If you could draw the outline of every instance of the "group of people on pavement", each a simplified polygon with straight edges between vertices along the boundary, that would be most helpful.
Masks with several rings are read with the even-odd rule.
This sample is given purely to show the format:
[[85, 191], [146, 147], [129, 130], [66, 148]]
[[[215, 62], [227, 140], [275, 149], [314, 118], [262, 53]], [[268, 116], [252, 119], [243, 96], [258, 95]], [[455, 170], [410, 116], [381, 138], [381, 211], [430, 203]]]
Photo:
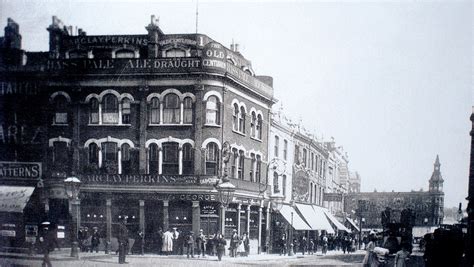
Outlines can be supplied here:
[[81, 252], [91, 252], [96, 251], [97, 254], [99, 250], [100, 240], [101, 236], [100, 235], [97, 227], [93, 227], [92, 232], [91, 231], [90, 232], [88, 227], [80, 227], [78, 233], [78, 239], [79, 247]]
[[298, 238], [293, 238], [292, 242], [290, 242], [285, 234], [283, 234], [278, 243], [280, 255], [286, 255], [291, 248], [295, 254], [299, 252], [303, 255], [307, 254], [311, 255], [317, 252], [319, 246], [321, 250], [322, 254], [326, 254], [328, 250], [341, 250], [345, 253], [355, 252], [357, 242], [353, 235], [346, 234], [342, 234], [335, 237], [332, 235], [328, 235], [324, 233], [317, 238], [308, 238], [305, 236], [301, 236]]

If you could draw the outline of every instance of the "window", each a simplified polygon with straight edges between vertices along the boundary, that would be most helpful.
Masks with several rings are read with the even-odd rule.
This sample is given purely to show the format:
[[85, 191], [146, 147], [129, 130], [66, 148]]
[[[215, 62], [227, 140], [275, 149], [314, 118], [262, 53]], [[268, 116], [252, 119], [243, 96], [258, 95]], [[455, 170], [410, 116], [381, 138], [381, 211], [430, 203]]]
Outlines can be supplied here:
[[233, 130], [237, 130], [236, 131], [238, 130], [239, 119], [238, 121], [239, 112], [239, 108], [237, 104], [234, 104], [233, 115]]
[[237, 178], [237, 172], [238, 156], [238, 151], [236, 149], [232, 149], [232, 156], [233, 156], [232, 160], [231, 173], [231, 177], [233, 178]]
[[288, 144], [288, 142], [285, 138], [284, 142], [283, 151], [283, 159], [286, 160], [287, 160]]
[[240, 108], [239, 119], [239, 127], [238, 131], [242, 133], [245, 133], [245, 118], [246, 116], [244, 107], [242, 107]]
[[150, 123], [153, 124], [159, 124], [160, 120], [160, 103], [158, 98], [156, 97], [155, 97], [151, 99], [150, 108]]
[[163, 143], [162, 149], [163, 151], [162, 174], [179, 174], [179, 168], [178, 147], [178, 143], [172, 142]]
[[73, 50], [68, 53], [68, 58], [70, 59], [87, 58], [88, 58], [88, 52], [84, 50]]
[[252, 137], [256, 137], [254, 138], [258, 137], [256, 135], [256, 130], [257, 118], [255, 112], [252, 112], [251, 115], [251, 119], [250, 132], [250, 136]]
[[102, 143], [102, 159], [103, 165], [102, 165], [105, 170], [106, 174], [117, 174], [118, 172], [117, 149], [117, 144], [112, 142], [104, 142], [106, 143]]
[[99, 124], [99, 103], [98, 99], [94, 98], [92, 98], [90, 102], [90, 124]]
[[300, 164], [299, 147], [298, 145], [295, 145], [294, 158], [294, 160], [296, 164]]
[[260, 139], [261, 141], [262, 137], [263, 121], [262, 116], [259, 114], [257, 117], [257, 121], [256, 134], [256, 138]]
[[303, 162], [302, 162], [305, 166], [306, 167], [308, 166], [307, 161], [307, 151], [304, 147], [303, 150]]
[[310, 166], [311, 170], [314, 170], [314, 154], [315, 153], [311, 152], [311, 161]]
[[116, 95], [108, 94], [103, 98], [102, 106], [103, 104], [102, 122], [105, 124], [118, 124], [118, 103]]
[[286, 182], [287, 178], [286, 175], [283, 175], [282, 178], [282, 192], [284, 197], [286, 197]]
[[158, 168], [159, 160], [159, 152], [157, 144], [151, 144], [149, 147], [149, 173], [152, 174], [158, 174], [159, 166]]
[[68, 166], [68, 149], [67, 145], [69, 145], [65, 142], [54, 142], [53, 145], [53, 156], [52, 161], [53, 159], [53, 163], [56, 167], [67, 166]]
[[187, 144], [184, 144], [182, 149], [183, 153], [183, 165], [182, 174], [188, 175], [193, 173], [193, 160], [194, 158], [193, 149], [191, 145], [192, 144], [185, 143]]
[[89, 164], [97, 164], [98, 166], [98, 156], [99, 150], [97, 144], [93, 143], [92, 142], [89, 146]]
[[184, 99], [183, 107], [184, 106], [183, 112], [184, 111], [183, 117], [184, 121], [183, 123], [186, 124], [191, 124], [193, 121], [193, 105], [192, 98], [188, 97], [187, 97], [185, 98]]
[[256, 158], [254, 153], [252, 153], [250, 154], [251, 158], [251, 163], [250, 174], [249, 172], [250, 179], [249, 179], [251, 182], [255, 182], [255, 175], [254, 177], [255, 172], [254, 168], [256, 167]]
[[172, 48], [174, 49], [170, 49], [166, 51], [165, 52], [165, 56], [163, 57], [185, 57], [186, 55], [186, 51], [176, 48]]
[[261, 178], [261, 158], [258, 154], [257, 157], [257, 161], [255, 174], [257, 182], [260, 183], [262, 183]]
[[53, 123], [56, 124], [66, 124], [68, 123], [67, 104], [68, 102], [66, 97], [62, 95], [57, 95], [54, 99], [55, 112], [54, 117]]
[[135, 52], [131, 50], [126, 49], [122, 49], [115, 52], [115, 58], [135, 58]]
[[244, 180], [244, 172], [245, 156], [244, 151], [240, 150], [239, 153], [239, 157], [238, 174], [238, 179]]
[[219, 149], [216, 143], [208, 143], [206, 147], [206, 174], [209, 175], [218, 175], [219, 157]]
[[310, 193], [309, 198], [310, 204], [312, 202], [313, 196], [313, 184], [314, 183], [310, 182]]
[[273, 191], [274, 193], [278, 193], [280, 192], [279, 188], [278, 179], [279, 178], [277, 173], [275, 171], [273, 174]]
[[130, 157], [130, 145], [128, 144], [123, 144], [121, 147], [121, 158], [122, 174], [129, 174], [131, 173], [131, 169], [130, 162], [131, 162]]
[[178, 124], [180, 121], [180, 103], [178, 95], [171, 93], [166, 95], [164, 99], [163, 118], [163, 123], [168, 124]]
[[279, 156], [278, 154], [279, 150], [279, 137], [277, 136], [275, 136], [274, 145], [274, 155], [277, 159]]
[[220, 104], [218, 98], [215, 96], [211, 96], [207, 99], [206, 104], [206, 124], [215, 125], [220, 125]]
[[126, 98], [124, 98], [122, 102], [122, 123], [125, 124], [130, 124], [130, 120], [131, 106], [130, 107], [131, 102], [130, 99]]

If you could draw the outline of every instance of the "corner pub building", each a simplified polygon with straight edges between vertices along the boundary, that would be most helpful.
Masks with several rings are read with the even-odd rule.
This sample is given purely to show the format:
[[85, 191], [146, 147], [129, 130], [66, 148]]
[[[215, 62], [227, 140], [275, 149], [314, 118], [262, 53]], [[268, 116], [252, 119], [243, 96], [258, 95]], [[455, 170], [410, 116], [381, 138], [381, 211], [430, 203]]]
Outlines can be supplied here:
[[[234, 228], [241, 234], [249, 232], [253, 254], [263, 248], [269, 213], [269, 203], [267, 193], [267, 147], [271, 106], [274, 102], [271, 76], [255, 76], [250, 62], [239, 53], [237, 44], [227, 48], [203, 34], [164, 34], [153, 15], [150, 24], [145, 27], [148, 34], [89, 36], [81, 28], [74, 34], [71, 26], [66, 26], [55, 16], [49, 28], [49, 52], [28, 52], [21, 49], [21, 37], [18, 24], [9, 18], [1, 41], [0, 94], [2, 127], [0, 137], [1, 152], [0, 159], [4, 166], [28, 166], [36, 164], [41, 168], [40, 177], [19, 177], [1, 175], [1, 191], [8, 187], [30, 188], [25, 197], [31, 197], [25, 209], [13, 212], [3, 209], [15, 222], [2, 221], [2, 227], [10, 227], [19, 234], [9, 238], [21, 247], [25, 243], [25, 227], [38, 224], [45, 219], [57, 226], [60, 242], [67, 246], [71, 237], [70, 206], [79, 205], [78, 226], [97, 227], [103, 235], [103, 241], [116, 242], [119, 219], [125, 217], [133, 239], [141, 230], [144, 234], [146, 252], [160, 251], [156, 242], [159, 229], [177, 228], [182, 232], [203, 230], [205, 234], [213, 234], [223, 228], [227, 238]], [[225, 166], [228, 171], [231, 183], [237, 187], [232, 203], [226, 208], [220, 207], [213, 186], [224, 173]], [[68, 201], [63, 180], [71, 175], [81, 180], [79, 202]], [[221, 154], [224, 143], [230, 144], [231, 158], [224, 166]]]

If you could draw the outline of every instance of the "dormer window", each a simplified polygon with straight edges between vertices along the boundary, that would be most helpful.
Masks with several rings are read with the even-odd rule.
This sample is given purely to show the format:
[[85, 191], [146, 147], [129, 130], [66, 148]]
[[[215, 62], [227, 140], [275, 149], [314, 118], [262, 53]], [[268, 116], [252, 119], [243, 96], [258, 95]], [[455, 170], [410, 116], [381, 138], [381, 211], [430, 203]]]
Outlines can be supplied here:
[[170, 49], [165, 51], [165, 56], [163, 57], [186, 57], [186, 51], [182, 49], [174, 48]]
[[115, 58], [133, 58], [137, 57], [135, 52], [133, 50], [127, 49], [123, 49], [115, 51]]

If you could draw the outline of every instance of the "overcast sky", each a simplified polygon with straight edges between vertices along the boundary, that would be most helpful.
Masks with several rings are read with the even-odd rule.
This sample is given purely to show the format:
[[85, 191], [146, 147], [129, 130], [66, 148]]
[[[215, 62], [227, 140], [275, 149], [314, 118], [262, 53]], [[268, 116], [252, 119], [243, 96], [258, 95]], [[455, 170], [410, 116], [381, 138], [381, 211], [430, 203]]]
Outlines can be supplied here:
[[[242, 55], [251, 60], [257, 75], [273, 75], [275, 95], [287, 115], [297, 121], [301, 119], [305, 127], [328, 140], [332, 137], [349, 153], [351, 170], [360, 172], [363, 191], [405, 191], [427, 189], [436, 154], [440, 156], [442, 174], [445, 180], [446, 207], [455, 206], [467, 196], [470, 142], [469, 132], [471, 125], [469, 119], [473, 103], [472, 84], [472, 5], [469, 1], [429, 2], [411, 1], [365, 2], [345, 1], [336, 3], [320, 2], [237, 2], [228, 3], [199, 1], [199, 31], [228, 47], [233, 40], [240, 44]], [[74, 25], [84, 29], [89, 35], [114, 34], [144, 34], [152, 13], [160, 17], [160, 26], [165, 33], [195, 33], [195, 1], [167, 2], [123, 2], [101, 1], [76, 2], [60, 1], [26, 1], [0, 0], [0, 21], [3, 29], [9, 16], [19, 23], [25, 49], [31, 51], [46, 51], [48, 47], [48, 33], [46, 29], [51, 22], [52, 15], [57, 15], [67, 25]]]

